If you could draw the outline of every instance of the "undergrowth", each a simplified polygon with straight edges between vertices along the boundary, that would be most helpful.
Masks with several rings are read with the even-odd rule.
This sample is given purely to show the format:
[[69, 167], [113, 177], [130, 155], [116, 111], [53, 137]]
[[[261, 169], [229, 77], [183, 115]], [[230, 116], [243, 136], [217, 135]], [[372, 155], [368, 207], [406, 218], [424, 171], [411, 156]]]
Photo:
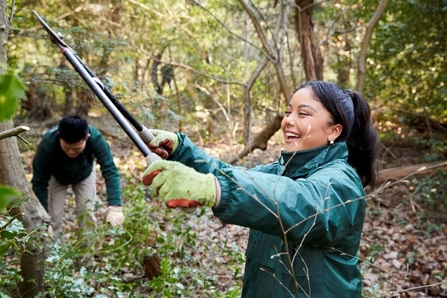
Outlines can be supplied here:
[[[185, 215], [166, 208], [161, 208], [147, 199], [143, 186], [134, 186], [123, 189], [123, 194], [127, 199], [124, 211], [126, 219], [122, 227], [113, 228], [101, 222], [95, 230], [79, 232], [65, 240], [49, 240], [48, 245], [48, 254], [45, 265], [45, 277], [46, 293], [42, 297], [170, 297], [239, 297], [241, 291], [240, 276], [235, 276], [235, 286], [222, 290], [216, 277], [208, 274], [206, 269], [197, 266], [199, 256], [190, 255], [191, 248], [203, 245], [207, 247], [207, 243], [197, 243], [196, 234], [186, 223]], [[8, 230], [14, 229], [17, 244], [8, 246], [4, 258], [0, 258], [0, 297], [17, 297], [16, 288], [21, 279], [19, 268], [19, 256], [21, 249], [18, 245], [25, 239], [18, 236], [25, 231], [19, 222], [15, 220]], [[159, 277], [149, 280], [145, 274], [144, 263], [145, 256], [158, 255], [161, 260], [160, 266], [161, 272]], [[234, 258], [229, 263], [228, 270], [232, 270], [230, 265], [236, 265], [238, 271], [244, 260], [239, 253], [230, 252], [226, 254]], [[219, 262], [210, 260], [212, 268], [222, 266]], [[217, 253], [222, 254], [226, 248], [219, 247]], [[0, 218], [7, 218], [8, 214], [2, 214]], [[3, 236], [0, 245], [6, 243]]]

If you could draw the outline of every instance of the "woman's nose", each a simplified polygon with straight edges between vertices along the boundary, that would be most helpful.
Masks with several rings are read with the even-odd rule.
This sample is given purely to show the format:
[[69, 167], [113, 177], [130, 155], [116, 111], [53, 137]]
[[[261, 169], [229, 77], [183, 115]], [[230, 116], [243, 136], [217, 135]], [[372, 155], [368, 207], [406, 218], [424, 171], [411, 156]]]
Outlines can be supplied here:
[[294, 117], [293, 119], [292, 115], [287, 116], [289, 117], [285, 117], [285, 122], [286, 126], [294, 126], [295, 124]]

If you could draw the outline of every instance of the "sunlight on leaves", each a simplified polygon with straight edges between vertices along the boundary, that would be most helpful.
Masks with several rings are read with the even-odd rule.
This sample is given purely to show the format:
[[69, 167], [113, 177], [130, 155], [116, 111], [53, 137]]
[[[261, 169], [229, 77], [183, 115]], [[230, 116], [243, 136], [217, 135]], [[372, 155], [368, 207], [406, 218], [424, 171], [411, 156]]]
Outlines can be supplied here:
[[0, 122], [11, 118], [13, 115], [17, 105], [17, 99], [25, 98], [25, 92], [27, 88], [23, 83], [17, 73], [12, 71], [8, 71], [8, 72], [1, 76], [0, 77], [0, 106], [2, 107], [0, 110]]

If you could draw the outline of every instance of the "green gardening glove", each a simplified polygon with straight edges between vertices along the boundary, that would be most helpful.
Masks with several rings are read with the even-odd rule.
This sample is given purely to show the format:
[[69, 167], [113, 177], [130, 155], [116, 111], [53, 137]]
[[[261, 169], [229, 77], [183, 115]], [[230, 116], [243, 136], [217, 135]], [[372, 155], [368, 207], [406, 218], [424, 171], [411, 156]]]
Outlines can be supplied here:
[[151, 133], [154, 135], [154, 139], [148, 144], [149, 149], [154, 153], [164, 159], [168, 158], [171, 153], [175, 151], [179, 143], [178, 136], [174, 133], [162, 130], [150, 129]]
[[143, 175], [143, 184], [147, 186], [151, 186], [151, 194], [160, 197], [169, 208], [188, 208], [200, 206], [205, 206], [212, 207], [215, 205], [217, 196], [215, 176], [211, 174], [203, 174], [198, 172], [193, 169], [178, 162], [172, 161], [160, 160], [152, 163], [145, 171]]

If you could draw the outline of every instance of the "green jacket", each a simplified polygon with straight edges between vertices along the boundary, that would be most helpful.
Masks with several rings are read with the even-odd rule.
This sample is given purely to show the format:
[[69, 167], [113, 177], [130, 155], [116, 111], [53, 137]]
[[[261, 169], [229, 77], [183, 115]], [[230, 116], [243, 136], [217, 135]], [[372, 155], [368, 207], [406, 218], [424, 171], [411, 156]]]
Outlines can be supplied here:
[[[353, 168], [347, 163], [348, 151], [345, 143], [339, 143], [302, 152], [287, 153], [283, 151], [278, 162], [258, 166], [250, 170], [226, 164], [208, 155], [190, 141], [186, 136], [179, 134], [179, 146], [170, 158], [190, 166], [203, 173], [213, 173], [219, 181], [222, 188], [222, 194], [219, 206], [213, 209], [214, 214], [224, 222], [251, 228], [247, 250], [242, 297], [361, 297], [361, 276], [358, 263], [358, 253], [365, 212], [364, 192], [360, 178]], [[297, 296], [294, 279], [293, 275], [298, 285]]]
[[100, 166], [103, 178], [105, 179], [106, 184], [108, 201], [109, 205], [121, 205], [121, 189], [119, 172], [113, 160], [113, 156], [107, 143], [99, 130], [89, 125], [90, 136], [82, 153], [75, 158], [70, 158], [65, 154], [60, 145], [59, 137], [57, 131], [57, 127], [53, 128], [44, 135], [38, 146], [37, 151], [33, 160], [33, 177], [31, 181], [33, 190], [39, 200], [46, 210], [48, 209], [47, 198], [48, 200], [48, 185], [51, 176], [55, 177], [59, 183], [66, 185], [75, 184], [84, 180], [91, 174], [95, 158]]

